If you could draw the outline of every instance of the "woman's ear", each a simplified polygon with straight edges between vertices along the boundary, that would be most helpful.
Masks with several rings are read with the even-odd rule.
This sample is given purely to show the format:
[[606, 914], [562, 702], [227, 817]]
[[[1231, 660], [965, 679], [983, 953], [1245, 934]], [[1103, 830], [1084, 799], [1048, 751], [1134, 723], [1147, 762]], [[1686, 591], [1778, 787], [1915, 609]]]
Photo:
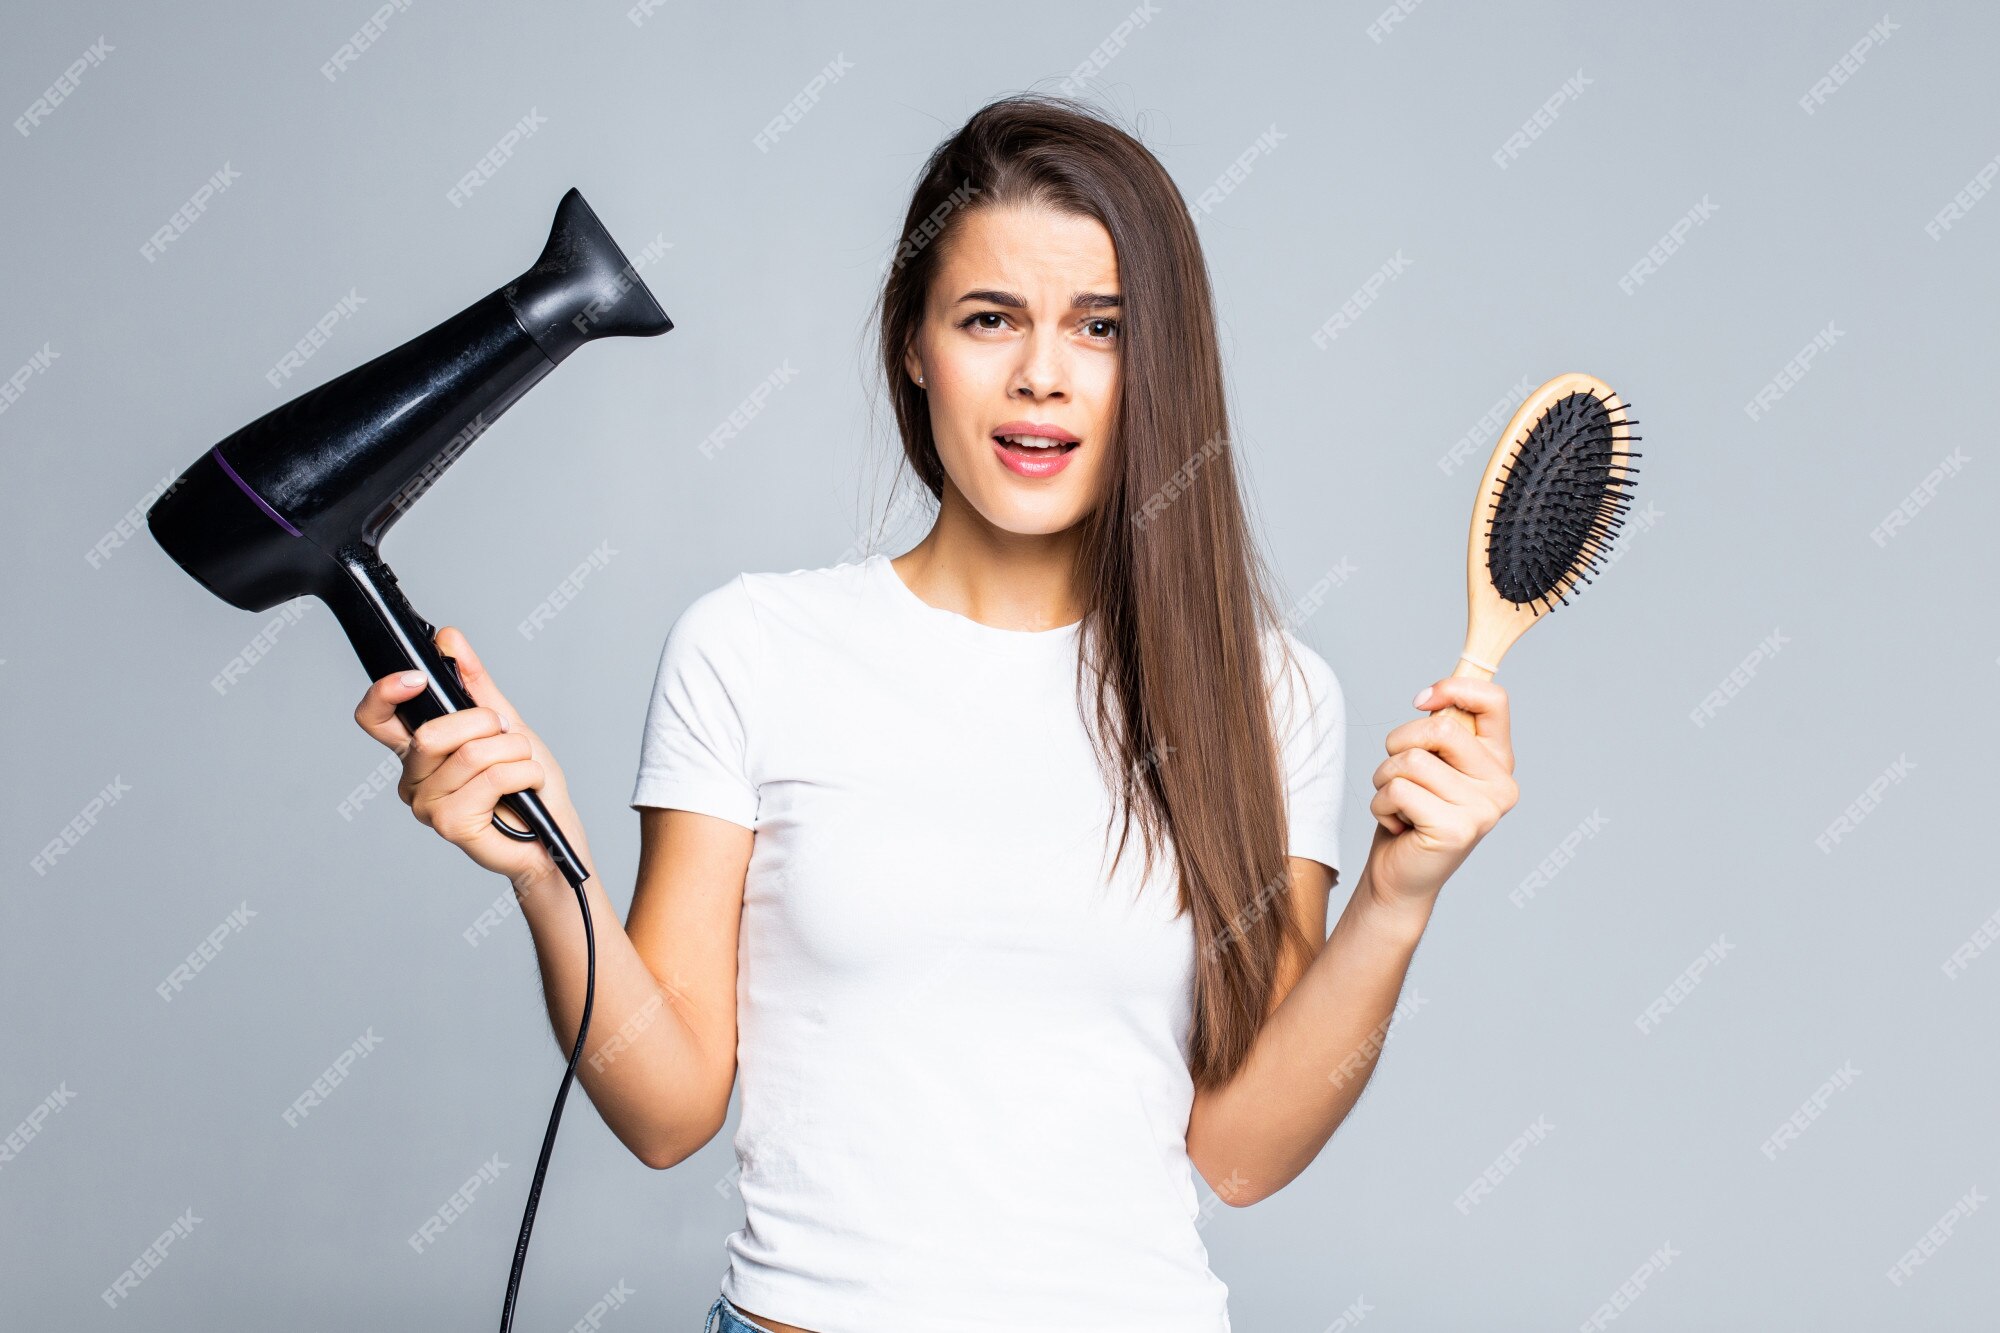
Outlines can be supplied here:
[[903, 359], [906, 374], [913, 383], [921, 383], [921, 378], [924, 373], [922, 364], [915, 347], [911, 345], [906, 348]]

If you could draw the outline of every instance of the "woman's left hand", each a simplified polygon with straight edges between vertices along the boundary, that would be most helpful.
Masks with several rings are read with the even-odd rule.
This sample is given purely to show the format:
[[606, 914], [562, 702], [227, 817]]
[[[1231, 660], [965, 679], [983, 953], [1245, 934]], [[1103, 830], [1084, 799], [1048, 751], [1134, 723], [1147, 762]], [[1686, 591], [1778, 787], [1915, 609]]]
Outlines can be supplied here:
[[1453, 705], [1472, 715], [1476, 731], [1467, 731], [1460, 721], [1435, 715], [1406, 722], [1390, 731], [1384, 741], [1388, 755], [1372, 775], [1376, 793], [1368, 808], [1378, 821], [1366, 868], [1374, 897], [1395, 910], [1426, 916], [1440, 888], [1477, 844], [1517, 802], [1507, 696], [1503, 686], [1475, 678], [1451, 677], [1436, 681], [1417, 706], [1433, 710]]

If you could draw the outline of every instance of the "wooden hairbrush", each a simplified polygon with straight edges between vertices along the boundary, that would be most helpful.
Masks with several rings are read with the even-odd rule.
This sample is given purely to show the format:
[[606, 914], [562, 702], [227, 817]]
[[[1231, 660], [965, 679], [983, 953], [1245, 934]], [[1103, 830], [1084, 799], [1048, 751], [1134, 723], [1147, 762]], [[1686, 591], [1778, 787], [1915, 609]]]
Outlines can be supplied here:
[[[1626, 447], [1637, 438], [1626, 405], [1604, 382], [1584, 373], [1567, 373], [1550, 380], [1527, 397], [1502, 434], [1484, 474], [1474, 505], [1468, 547], [1468, 624], [1464, 649], [1451, 676], [1492, 679], [1505, 652], [1541, 615], [1555, 608], [1552, 596], [1566, 606], [1578, 580], [1587, 582], [1623, 520], [1638, 454]], [[1436, 710], [1473, 731], [1473, 715], [1452, 705]]]

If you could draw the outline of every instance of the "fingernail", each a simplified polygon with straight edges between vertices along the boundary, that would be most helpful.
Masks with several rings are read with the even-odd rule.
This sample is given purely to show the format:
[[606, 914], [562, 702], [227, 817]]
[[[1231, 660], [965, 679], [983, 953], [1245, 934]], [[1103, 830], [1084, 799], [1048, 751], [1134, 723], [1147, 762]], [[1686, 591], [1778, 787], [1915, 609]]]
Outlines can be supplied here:
[[1432, 687], [1427, 686], [1416, 695], [1413, 700], [1413, 706], [1419, 708], [1423, 708], [1433, 692]]
[[510, 724], [508, 718], [503, 712], [498, 715], [499, 726], [501, 731], [506, 733], [510, 728]]
[[426, 684], [426, 675], [422, 671], [411, 670], [402, 674], [399, 683], [407, 688], [412, 688]]

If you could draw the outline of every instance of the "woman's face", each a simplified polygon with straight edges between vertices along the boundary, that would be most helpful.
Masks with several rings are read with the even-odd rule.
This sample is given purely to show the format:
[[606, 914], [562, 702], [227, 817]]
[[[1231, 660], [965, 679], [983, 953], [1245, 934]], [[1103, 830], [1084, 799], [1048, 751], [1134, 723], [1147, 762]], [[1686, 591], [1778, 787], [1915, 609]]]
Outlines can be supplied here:
[[[905, 365], [912, 382], [922, 375], [938, 451], [949, 482], [994, 527], [1026, 536], [1065, 532], [1095, 508], [1109, 479], [1120, 390], [1122, 306], [1115, 250], [1109, 232], [1093, 218], [1028, 205], [978, 207], [956, 221], [928, 293], [923, 322]], [[1029, 448], [1002, 439], [1028, 432], [1028, 443], [1057, 447]]]

